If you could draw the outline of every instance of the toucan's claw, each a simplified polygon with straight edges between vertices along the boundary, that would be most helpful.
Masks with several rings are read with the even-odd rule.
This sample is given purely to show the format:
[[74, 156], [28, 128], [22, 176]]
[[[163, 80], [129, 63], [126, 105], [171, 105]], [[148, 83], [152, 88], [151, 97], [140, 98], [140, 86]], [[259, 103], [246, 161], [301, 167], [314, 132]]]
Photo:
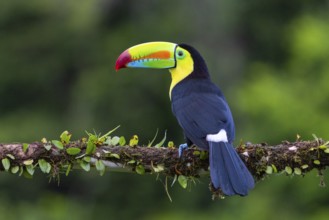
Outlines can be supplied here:
[[182, 144], [179, 146], [178, 153], [179, 158], [181, 158], [182, 155], [184, 150], [188, 148], [188, 147], [187, 143], [183, 143], [185, 144]]

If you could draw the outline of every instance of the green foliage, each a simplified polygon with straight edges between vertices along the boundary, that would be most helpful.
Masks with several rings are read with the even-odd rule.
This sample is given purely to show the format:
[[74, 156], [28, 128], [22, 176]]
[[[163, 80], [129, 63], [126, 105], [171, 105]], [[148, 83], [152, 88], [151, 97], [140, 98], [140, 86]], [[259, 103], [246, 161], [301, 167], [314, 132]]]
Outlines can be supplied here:
[[145, 173], [145, 169], [143, 165], [141, 164], [140, 164], [136, 166], [136, 173], [141, 174], [139, 175], [143, 175]]
[[173, 141], [169, 141], [168, 144], [168, 148], [174, 148], [175, 146]]
[[152, 165], [153, 170], [155, 173], [159, 173], [163, 171], [164, 171], [164, 164], [157, 164], [159, 165], [154, 166], [156, 165]]
[[96, 150], [96, 145], [95, 141], [97, 141], [97, 138], [94, 136], [90, 136], [88, 140], [86, 150], [86, 154], [93, 154]]
[[56, 140], [52, 140], [51, 143], [56, 147], [61, 150], [64, 149], [63, 143], [60, 141]]
[[291, 167], [287, 166], [285, 168], [285, 172], [289, 175], [291, 175], [293, 171]]
[[[321, 18], [303, 16], [294, 20], [291, 24], [287, 26], [287, 40], [292, 43], [288, 45], [287, 50], [292, 56], [278, 68], [272, 64], [263, 62], [257, 62], [251, 63], [249, 72], [252, 77], [252, 83], [248, 82], [241, 89], [237, 98], [237, 102], [244, 113], [250, 115], [250, 126], [252, 121], [258, 121], [257, 126], [262, 128], [263, 132], [259, 134], [259, 129], [251, 127], [244, 130], [249, 130], [250, 135], [256, 136], [256, 131], [258, 136], [271, 133], [271, 126], [265, 126], [270, 123], [273, 127], [280, 127], [280, 129], [270, 136], [277, 139], [292, 131], [309, 136], [313, 131], [321, 136], [326, 136], [326, 126], [323, 121], [329, 121], [329, 115], [323, 110], [328, 106], [327, 101], [327, 97], [329, 97], [328, 83], [329, 67], [326, 60], [329, 55], [329, 42], [323, 39], [329, 34], [329, 29]], [[250, 105], [251, 97], [257, 97], [257, 101]]]
[[[101, 136], [97, 134], [93, 134], [88, 132], [86, 132], [88, 136], [86, 152], [86, 154], [94, 154], [96, 151], [97, 145], [103, 144], [114, 145], [118, 144], [120, 142], [120, 138], [116, 137], [111, 138], [109, 135], [111, 134], [121, 126], [117, 126], [117, 127], [111, 130], [105, 134], [106, 135]], [[121, 141], [122, 143], [122, 140]]]
[[63, 144], [68, 144], [70, 141], [72, 134], [71, 135], [68, 131], [65, 131], [60, 135], [60, 139]]
[[110, 153], [110, 155], [108, 156], [118, 159], [120, 159], [120, 155], [114, 153]]
[[3, 158], [2, 160], [2, 164], [5, 170], [8, 171], [10, 167], [10, 160], [7, 158]]
[[313, 163], [317, 165], [320, 165], [320, 161], [318, 160], [314, 160]]
[[137, 135], [132, 135], [134, 136], [130, 139], [129, 144], [129, 146], [133, 147], [137, 145], [139, 141], [139, 139]]
[[158, 130], [160, 129], [157, 129], [155, 134], [153, 138], [149, 143], [147, 146], [149, 147], [153, 146], [154, 141], [155, 141], [158, 134]]
[[96, 160], [95, 164], [96, 168], [99, 172], [101, 176], [104, 175], [105, 171], [105, 167], [106, 168], [102, 160]]
[[294, 174], [299, 175], [303, 174], [302, 173], [301, 169], [297, 167], [295, 167], [294, 170]]
[[119, 140], [119, 145], [121, 146], [125, 146], [126, 142], [125, 137], [123, 136], [121, 136]]
[[26, 164], [26, 166], [25, 167], [28, 175], [25, 177], [30, 178], [33, 176], [33, 175], [35, 171], [33, 164]]
[[15, 166], [11, 168], [11, 172], [12, 174], [16, 174], [19, 170], [19, 166]]
[[155, 145], [155, 147], [162, 147], [163, 145], [166, 140], [167, 137], [167, 133], [166, 130], [163, 138], [160, 142]]
[[107, 138], [106, 144], [116, 146], [118, 143], [119, 145], [120, 138], [117, 136], [115, 136], [111, 138]]
[[32, 165], [34, 161], [33, 159], [29, 159], [22, 162], [24, 163], [22, 164], [27, 165]]
[[42, 159], [39, 159], [38, 162], [40, 170], [44, 173], [50, 173], [51, 169], [51, 167], [50, 162], [49, 164], [46, 160]]
[[23, 145], [23, 152], [26, 152], [28, 150], [29, 144], [25, 143], [23, 143], [22, 147]]
[[48, 151], [51, 149], [52, 145], [47, 143], [48, 144], [44, 144], [44, 148]]
[[68, 154], [73, 156], [78, 154], [82, 151], [81, 150], [80, 148], [73, 147], [68, 148], [66, 150], [67, 154]]
[[91, 171], [90, 170], [90, 163], [85, 161], [82, 161], [78, 164], [80, 164], [81, 168], [87, 172]]
[[65, 174], [67, 176], [68, 176], [71, 170], [72, 166], [70, 163], [67, 167]]
[[182, 175], [179, 175], [177, 181], [178, 179], [178, 182], [182, 188], [186, 189], [187, 187], [188, 180], [186, 176]]
[[265, 173], [266, 172], [268, 174], [272, 174], [273, 173], [273, 169], [272, 166], [267, 166], [266, 169]]

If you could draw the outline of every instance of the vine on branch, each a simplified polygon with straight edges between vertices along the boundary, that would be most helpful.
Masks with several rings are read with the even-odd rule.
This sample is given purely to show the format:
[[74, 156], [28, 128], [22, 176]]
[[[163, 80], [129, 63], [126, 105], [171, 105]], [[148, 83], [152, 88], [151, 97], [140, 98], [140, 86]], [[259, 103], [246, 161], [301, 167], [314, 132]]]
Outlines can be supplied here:
[[[18, 143], [0, 144], [0, 170], [20, 175], [31, 178], [38, 167], [42, 172], [56, 178], [63, 172], [67, 177], [72, 169], [80, 168], [87, 172], [94, 168], [103, 176], [106, 170], [113, 171], [135, 172], [139, 174], [150, 173], [163, 174], [167, 177], [174, 177], [173, 182], [178, 182], [183, 188], [187, 188], [189, 181], [199, 177], [204, 174], [209, 174], [208, 169], [209, 164], [208, 153], [195, 147], [190, 148], [186, 150], [181, 158], [178, 157], [178, 151], [173, 142], [169, 141], [167, 146], [164, 147], [166, 136], [157, 144], [153, 144], [155, 138], [150, 142], [148, 146], [138, 146], [138, 136], [134, 135], [127, 144], [125, 137], [110, 136], [118, 127], [103, 136], [86, 132], [89, 137], [74, 141], [71, 141], [71, 135], [68, 131], [64, 131], [60, 136], [60, 140], [53, 140], [49, 141], [44, 138], [39, 142], [29, 143]], [[283, 141], [282, 143], [275, 146], [270, 146], [266, 144], [240, 144], [236, 149], [255, 179], [259, 180], [274, 173], [284, 173], [287, 175], [304, 175], [308, 172], [314, 169], [322, 170], [329, 165], [329, 143], [315, 137], [315, 140], [309, 141], [304, 141], [298, 140], [294, 142]], [[210, 188], [215, 197], [221, 197], [220, 192]]]

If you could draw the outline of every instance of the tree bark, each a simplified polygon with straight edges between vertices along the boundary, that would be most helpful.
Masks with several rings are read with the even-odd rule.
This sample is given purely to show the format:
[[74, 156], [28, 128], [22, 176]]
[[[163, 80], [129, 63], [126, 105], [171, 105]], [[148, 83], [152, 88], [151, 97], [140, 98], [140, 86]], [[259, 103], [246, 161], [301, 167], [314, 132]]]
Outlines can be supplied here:
[[[94, 167], [103, 175], [106, 169], [110, 171], [146, 173], [161, 173], [167, 176], [176, 177], [180, 175], [189, 178], [197, 178], [203, 174], [208, 174], [208, 168], [209, 164], [207, 152], [194, 147], [185, 150], [182, 157], [178, 159], [178, 152], [177, 148], [164, 147], [126, 146], [112, 146], [101, 143], [95, 145], [96, 147], [93, 153], [86, 155], [87, 143], [84, 139], [63, 144], [62, 149], [50, 142], [35, 142], [27, 145], [20, 143], [0, 144], [0, 170], [20, 174], [26, 173], [33, 176], [34, 169], [38, 167], [45, 173], [49, 173], [55, 177], [59, 175], [60, 171], [64, 171], [68, 175], [70, 169], [82, 169], [89, 171], [90, 167]], [[260, 180], [266, 175], [283, 172], [289, 175], [303, 175], [314, 169], [322, 170], [329, 165], [329, 143], [319, 139], [311, 141], [300, 141], [292, 142], [284, 141], [280, 144], [273, 146], [265, 144], [242, 144], [235, 148], [256, 180]], [[80, 152], [70, 153], [70, 148], [74, 149], [78, 148]], [[212, 190], [214, 196], [217, 193]]]

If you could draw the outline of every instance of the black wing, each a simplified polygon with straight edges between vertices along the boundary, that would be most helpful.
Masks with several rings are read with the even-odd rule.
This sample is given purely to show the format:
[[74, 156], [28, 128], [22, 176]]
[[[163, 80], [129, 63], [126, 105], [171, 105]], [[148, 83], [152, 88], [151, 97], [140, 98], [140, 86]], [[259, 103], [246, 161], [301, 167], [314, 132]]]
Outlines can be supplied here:
[[186, 136], [190, 140], [199, 147], [208, 149], [208, 145], [205, 139], [208, 134], [214, 134], [218, 133], [220, 129], [225, 129], [228, 135], [229, 142], [232, 142], [234, 138], [234, 124], [232, 116], [229, 108], [223, 96], [219, 94], [215, 93], [198, 93], [194, 92], [181, 98], [172, 103], [173, 112], [177, 119], [180, 125], [183, 129]]

